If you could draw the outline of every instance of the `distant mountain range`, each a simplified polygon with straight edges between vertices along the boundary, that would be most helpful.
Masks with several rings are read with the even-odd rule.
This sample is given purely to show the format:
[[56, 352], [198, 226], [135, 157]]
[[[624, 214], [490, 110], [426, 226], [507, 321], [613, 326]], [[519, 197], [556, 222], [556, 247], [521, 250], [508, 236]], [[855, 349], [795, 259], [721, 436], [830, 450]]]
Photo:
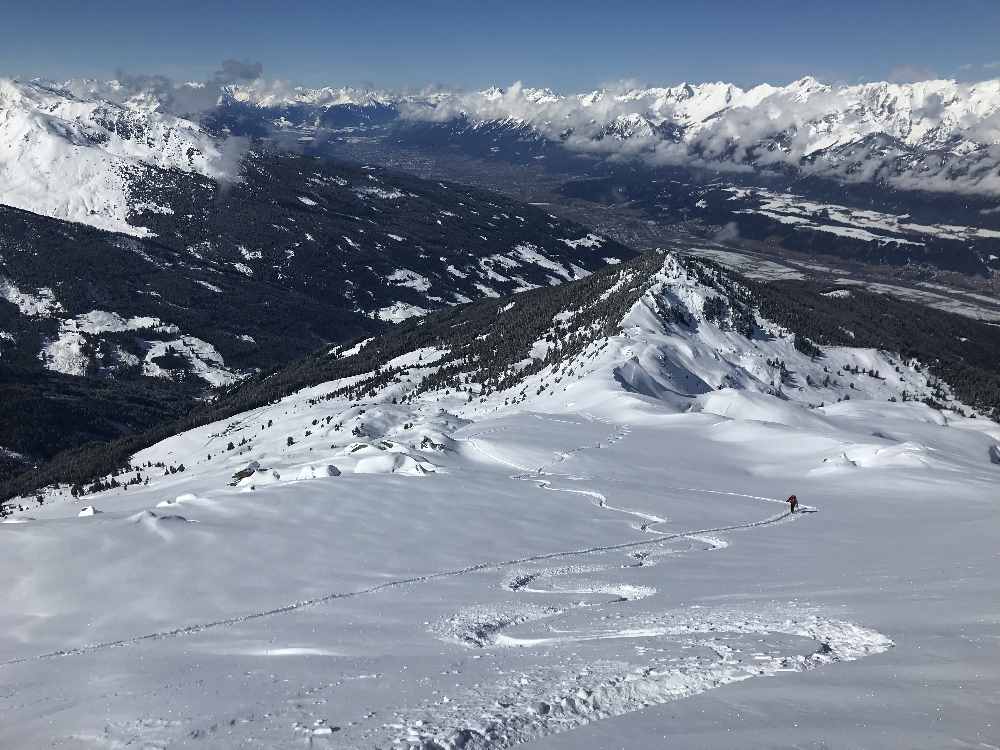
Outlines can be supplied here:
[[[699, 221], [712, 228], [734, 223], [742, 236], [777, 240], [789, 248], [899, 265], [915, 264], [982, 275], [1000, 267], [1000, 79], [973, 84], [941, 81], [832, 87], [806, 77], [785, 86], [762, 85], [746, 90], [723, 82], [656, 88], [604, 89], [574, 96], [520, 86], [466, 93], [441, 91], [402, 95], [349, 88], [292, 88], [262, 81], [221, 86], [213, 94], [188, 83], [167, 90], [126, 82], [72, 81], [57, 85], [5, 81], [0, 86], [0, 204], [140, 237], [169, 230], [182, 216], [162, 213], [171, 199], [150, 200], [150, 194], [170, 194], [180, 179], [228, 185], [242, 178], [240, 163], [251, 149], [330, 156], [355, 143], [370, 142], [416, 149], [434, 159], [456, 152], [483, 159], [556, 168], [573, 177], [613, 177], [610, 184], [570, 185], [567, 192], [589, 200], [624, 196], [662, 222]], [[721, 203], [711, 198], [718, 187], [766, 189], [761, 198], [732, 189]], [[775, 193], [795, 211], [773, 211]]]
[[652, 165], [706, 166], [734, 170], [796, 170], [808, 175], [823, 175], [846, 181], [882, 181], [904, 189], [1000, 194], [1000, 79], [971, 84], [942, 80], [903, 84], [881, 82], [847, 86], [830, 86], [808, 77], [784, 86], [760, 85], [747, 90], [728, 83], [683, 84], [671, 87], [604, 89], [570, 96], [519, 85], [466, 93], [446, 92], [400, 96], [348, 88], [278, 89], [259, 82], [229, 87], [220, 101], [223, 108], [255, 107], [275, 126], [341, 127], [394, 121], [478, 128], [507, 127], [583, 154], [632, 157]]
[[[126, 122], [125, 130], [141, 128], [148, 137], [138, 153], [127, 154], [149, 162], [145, 149], [157, 147], [167, 130], [176, 147], [166, 150], [160, 165], [206, 173], [217, 156], [210, 145], [175, 119], [157, 120], [166, 112], [190, 116], [218, 129], [254, 135], [277, 129], [428, 125], [478, 129], [507, 129], [589, 156], [631, 157], [652, 165], [704, 166], [732, 170], [794, 170], [806, 175], [822, 175], [849, 182], [880, 181], [900, 188], [1000, 195], [1000, 79], [971, 83], [937, 80], [905, 84], [882, 82], [834, 86], [806, 77], [783, 86], [764, 84], [747, 89], [723, 82], [642, 88], [622, 86], [569, 95], [521, 85], [467, 92], [440, 91], [406, 94], [346, 87], [301, 88], [262, 80], [222, 86], [208, 94], [188, 82], [166, 90], [139, 82], [70, 81], [44, 88], [7, 82], [0, 89], [0, 108], [73, 122], [74, 138], [86, 140], [90, 122]], [[0, 133], [0, 143], [19, 132], [8, 123]], [[116, 154], [117, 139], [110, 139], [103, 150]]]

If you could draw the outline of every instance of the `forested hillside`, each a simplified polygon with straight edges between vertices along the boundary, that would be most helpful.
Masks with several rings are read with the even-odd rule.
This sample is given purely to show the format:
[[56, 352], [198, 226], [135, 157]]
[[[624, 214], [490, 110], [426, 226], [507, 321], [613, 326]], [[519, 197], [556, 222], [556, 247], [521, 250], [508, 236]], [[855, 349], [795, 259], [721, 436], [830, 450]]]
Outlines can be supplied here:
[[[244, 159], [242, 179], [224, 184], [194, 173], [158, 171], [148, 180], [135, 180], [130, 221], [148, 236], [125, 236], [0, 205], [0, 389], [0, 448], [22, 455], [29, 464], [46, 460], [60, 450], [145, 429], [186, 411], [212, 387], [226, 386], [254, 372], [268, 372], [332, 343], [382, 332], [393, 322], [449, 306], [586, 277], [593, 271], [635, 256], [636, 252], [535, 207], [475, 189], [299, 155], [249, 152]], [[11, 458], [0, 464], [0, 479], [22, 462]]]
[[[361, 402], [400, 378], [404, 370], [390, 364], [394, 359], [428, 347], [445, 352], [434, 372], [416, 385], [410, 397], [426, 391], [467, 392], [470, 400], [501, 391], [512, 406], [529, 395], [520, 385], [531, 375], [549, 367], [563, 367], [588, 346], [618, 332], [621, 319], [653, 283], [665, 260], [655, 252], [598, 272], [583, 280], [500, 299], [470, 304], [399, 323], [380, 335], [323, 349], [269, 374], [258, 374], [225, 389], [212, 400], [180, 418], [133, 436], [63, 453], [49, 463], [2, 485], [0, 496], [9, 498], [54, 482], [84, 483], [128, 465], [129, 456], [171, 435], [271, 403], [305, 387], [353, 376], [362, 376], [334, 394]], [[712, 293], [698, 314], [748, 339], [766, 341], [771, 334], [760, 324], [769, 320], [796, 334], [795, 347], [822, 364], [826, 345], [881, 349], [923, 368], [941, 381], [940, 388], [918, 397], [940, 407], [934, 393], [944, 400], [953, 397], [985, 413], [1000, 417], [1000, 372], [990, 364], [1000, 360], [1000, 328], [878, 294], [832, 289], [807, 283], [751, 282], [708, 262], [689, 259], [675, 261]], [[698, 336], [698, 322], [681, 303], [656, 308], [663, 324], [684, 336]], [[778, 364], [782, 379], [795, 377]], [[558, 378], [573, 376], [566, 370]]]

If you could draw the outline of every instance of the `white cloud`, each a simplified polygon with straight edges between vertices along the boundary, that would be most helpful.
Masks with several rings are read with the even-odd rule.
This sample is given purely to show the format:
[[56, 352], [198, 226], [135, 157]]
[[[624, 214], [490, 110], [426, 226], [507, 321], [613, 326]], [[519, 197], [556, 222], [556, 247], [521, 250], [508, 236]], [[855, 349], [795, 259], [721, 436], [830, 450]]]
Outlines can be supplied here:
[[[1000, 192], [1000, 80], [971, 84], [928, 79], [914, 84], [883, 83], [830, 87], [807, 77], [782, 88], [764, 85], [746, 91], [726, 84], [637, 89], [622, 85], [582, 95], [563, 96], [544, 89], [530, 89], [517, 82], [509, 88], [441, 95], [433, 101], [406, 101], [400, 109], [405, 118], [438, 122], [462, 118], [475, 122], [510, 120], [531, 126], [536, 132], [575, 151], [620, 159], [641, 159], [656, 165], [706, 166], [714, 169], [747, 170], [788, 165], [849, 181], [886, 180], [905, 187], [960, 192]], [[910, 165], [905, 161], [912, 152], [933, 152], [945, 155]], [[897, 77], [922, 77], [930, 73], [912, 68], [896, 70]], [[881, 140], [865, 141], [873, 136], [882, 136]]]

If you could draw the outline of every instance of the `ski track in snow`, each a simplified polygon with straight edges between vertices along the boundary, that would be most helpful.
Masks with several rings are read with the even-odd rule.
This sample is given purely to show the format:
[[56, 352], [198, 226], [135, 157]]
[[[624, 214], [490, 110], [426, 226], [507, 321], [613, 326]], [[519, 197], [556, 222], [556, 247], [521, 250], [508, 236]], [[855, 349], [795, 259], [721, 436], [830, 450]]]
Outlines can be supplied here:
[[[555, 665], [546, 660], [528, 661], [522, 669], [501, 671], [499, 680], [487, 686], [476, 685], [464, 695], [397, 713], [381, 732], [370, 733], [365, 739], [380, 740], [388, 734], [393, 745], [435, 750], [507, 748], [548, 735], [569, 731], [589, 723], [690, 696], [753, 677], [802, 672], [843, 661], [851, 661], [891, 649], [893, 642], [878, 632], [843, 621], [827, 619], [809, 611], [776, 606], [759, 611], [718, 610], [692, 606], [688, 611], [601, 618], [615, 621], [612, 625], [578, 631], [557, 631], [557, 635], [522, 644], [537, 647], [569, 645], [573, 650]], [[577, 653], [593, 641], [653, 641], [650, 645], [632, 647], [645, 663], [636, 666], [624, 657], [593, 657], [589, 652]], [[799, 644], [798, 638], [817, 644], [811, 652]]]
[[[633, 517], [640, 521], [634, 527], [640, 532], [655, 535], [655, 539], [591, 548], [586, 553], [596, 554], [641, 547], [650, 548], [631, 552], [634, 563], [617, 567], [646, 566], [653, 549], [675, 540], [695, 541], [706, 545], [706, 550], [721, 549], [730, 545], [724, 540], [709, 536], [714, 533], [769, 525], [796, 517], [789, 511], [760, 520], [713, 528], [671, 533], [660, 531], [653, 527], [669, 523], [669, 519], [639, 510], [610, 505], [605, 494], [595, 490], [553, 486], [553, 479], [580, 480], [578, 476], [550, 471], [580, 452], [605, 448], [625, 439], [631, 432], [631, 427], [625, 423], [602, 441], [558, 452], [553, 460], [533, 470], [510, 461], [487, 450], [477, 439], [486, 435], [504, 431], [506, 427], [489, 428], [461, 439], [490, 461], [518, 470], [510, 479], [532, 483], [541, 490], [580, 495], [589, 498], [596, 508]], [[477, 647], [535, 645], [543, 642], [536, 639], [522, 640], [503, 635], [502, 630], [531, 621], [545, 619], [564, 614], [565, 609], [526, 606], [513, 613], [499, 613], [474, 607], [454, 618], [463, 624], [452, 636], [463, 644]], [[612, 603], [637, 600], [654, 595], [657, 591], [651, 587], [626, 584], [604, 584], [592, 581], [578, 582], [573, 588], [533, 588], [530, 583], [581, 573], [596, 573], [613, 569], [617, 566], [604, 564], [595, 566], [568, 566], [530, 571], [515, 571], [504, 585], [511, 592], [556, 595], [607, 595], [612, 597]], [[696, 488], [669, 488], [677, 491], [702, 492], [780, 503], [785, 502], [774, 498]], [[537, 419], [576, 425], [580, 423], [534, 414]], [[527, 562], [536, 562], [554, 558], [549, 556], [540, 556]], [[580, 602], [568, 608], [596, 606]], [[590, 421], [608, 422], [585, 413]]]
[[[611, 597], [606, 602], [579, 601], [563, 607], [524, 602], [512, 607], [466, 607], [454, 619], [458, 631], [436, 633], [474, 648], [586, 646], [589, 641], [666, 639], [683, 657], [658, 656], [641, 668], [622, 660], [581, 661], [574, 652], [558, 665], [539, 664], [446, 701], [431, 701], [419, 707], [395, 707], [393, 723], [358, 729], [361, 735], [343, 741], [381, 745], [388, 735], [393, 745], [435, 750], [502, 748], [698, 693], [755, 676], [802, 671], [883, 651], [894, 645], [884, 635], [847, 622], [826, 619], [804, 610], [788, 608], [761, 613], [695, 608], [685, 612], [606, 617], [618, 620], [610, 627], [555, 631], [550, 625], [546, 638], [517, 638], [502, 633], [514, 626], [564, 615], [570, 610], [636, 601], [656, 594], [654, 587], [571, 577], [654, 564], [646, 561], [655, 549], [679, 540], [696, 541], [712, 551], [729, 545], [712, 534], [773, 525], [796, 517], [787, 510], [764, 518], [709, 528], [667, 532], [656, 528], [670, 520], [642, 510], [611, 505], [604, 494], [592, 489], [554, 486], [555, 480], [584, 481], [590, 478], [551, 471], [582, 451], [604, 449], [626, 438], [632, 430], [624, 424], [603, 440], [557, 453], [553, 460], [534, 469], [516, 464], [488, 451], [477, 438], [506, 428], [493, 428], [459, 439], [490, 461], [514, 469], [511, 480], [529, 482], [541, 490], [586, 496], [595, 509], [633, 517], [636, 529], [648, 538], [475, 564], [386, 582], [354, 591], [335, 592], [269, 609], [132, 637], [2, 661], [0, 667], [97, 652], [198, 633], [288, 613], [329, 602], [452, 577], [513, 568], [503, 584], [508, 591], [522, 595]], [[783, 636], [807, 638], [820, 645], [814, 653], [786, 655], [768, 644], [769, 652], [740, 656], [764, 637]], [[560, 559], [612, 553], [631, 550], [632, 564], [571, 563], [555, 568], [528, 569], [524, 567]], [[783, 504], [779, 499], [718, 490], [678, 487], [672, 490], [715, 494]], [[570, 578], [564, 587], [539, 587], [533, 584]], [[667, 651], [637, 647], [636, 653]], [[305, 730], [311, 745], [320, 738]]]
[[[576, 480], [581, 478], [567, 474], [558, 474], [547, 471], [547, 467], [564, 462], [576, 454], [585, 450], [598, 449], [614, 444], [628, 436], [631, 431], [629, 425], [624, 425], [603, 441], [578, 447], [564, 452], [559, 452], [553, 461], [535, 469], [515, 464], [486, 450], [475, 438], [507, 428], [496, 428], [477, 433], [463, 439], [473, 448], [492, 461], [515, 469], [522, 473], [512, 475], [511, 479], [530, 482], [544, 490], [582, 495], [593, 499], [596, 507], [606, 510], [633, 516], [641, 520], [640, 530], [657, 535], [657, 539], [636, 541], [587, 549], [576, 552], [554, 553], [555, 557], [566, 555], [604, 552], [656, 544], [684, 538], [702, 541], [699, 537], [714, 533], [771, 525], [797, 516], [787, 511], [760, 520], [726, 526], [671, 533], [657, 532], [653, 527], [670, 521], [643, 511], [613, 506], [609, 504], [605, 495], [597, 491], [553, 486], [552, 480], [543, 477], [561, 477], [568, 480]], [[752, 499], [785, 505], [786, 501], [775, 498], [731, 492], [689, 487], [667, 487], [666, 490], [707, 493]], [[814, 507], [802, 505], [800, 512], [815, 512]], [[591, 415], [586, 414], [591, 420], [602, 421]], [[549, 419], [538, 415], [532, 415], [540, 419]], [[552, 558], [542, 556], [534, 560]], [[578, 423], [552, 419], [571, 424]]]
[[[317, 597], [295, 601], [275, 608], [131, 637], [10, 659], [0, 663], [0, 668], [34, 661], [79, 655], [153, 641], [183, 636], [285, 614], [337, 600], [368, 595], [395, 588], [484, 571], [562, 558], [631, 549], [685, 538], [740, 529], [771, 525], [789, 517], [788, 511], [758, 521], [666, 534], [659, 533], [655, 540], [642, 540], [545, 553], [502, 561], [486, 561], [459, 568], [389, 581], [354, 591], [334, 592]], [[533, 482], [542, 489], [583, 495], [595, 499], [597, 503], [606, 502], [603, 494], [595, 491], [553, 487], [550, 480], [538, 478], [544, 476], [555, 476], [544, 471], [545, 466], [563, 462], [573, 455], [585, 450], [603, 448], [605, 443], [613, 444], [630, 433], [627, 425], [611, 434], [604, 442], [581, 446], [559, 454], [554, 461], [534, 470], [513, 464], [488, 452], [475, 442], [475, 438], [496, 430], [483, 431], [463, 440], [492, 461], [529, 473], [513, 475], [512, 479]], [[598, 505], [607, 509], [632, 514], [647, 520], [654, 517], [642, 513]], [[778, 502], [776, 499], [729, 493], [718, 493]], [[690, 489], [694, 491], [716, 492], [712, 490]], [[585, 414], [588, 418], [598, 420], [591, 415]]]
[[[710, 535], [718, 532], [761, 527], [796, 518], [789, 510], [757, 521], [669, 534], [652, 528], [670, 520], [640, 510], [611, 506], [605, 495], [597, 491], [553, 486], [553, 478], [581, 479], [548, 470], [584, 450], [604, 448], [626, 438], [631, 429], [625, 424], [602, 442], [557, 453], [556, 459], [532, 471], [488, 451], [475, 439], [504, 427], [469, 435], [464, 441], [490, 460], [520, 471], [510, 478], [535, 484], [539, 489], [588, 496], [597, 508], [636, 517], [641, 531], [657, 538], [590, 549], [593, 554], [640, 547], [649, 549], [631, 553], [638, 562], [631, 565], [593, 564], [513, 571], [502, 584], [511, 593], [553, 596], [580, 595], [609, 595], [612, 600], [602, 603], [579, 601], [563, 607], [526, 603], [467, 608], [437, 626], [437, 635], [473, 648], [556, 647], [605, 640], [666, 639], [684, 649], [706, 649], [712, 657], [657, 658], [639, 670], [624, 662], [574, 664], [575, 653], [555, 672], [540, 666], [474, 692], [465, 698], [397, 712], [394, 722], [386, 725], [394, 746], [406, 745], [424, 750], [509, 747], [553, 733], [564, 732], [594, 721], [685, 697], [754, 676], [803, 671], [832, 663], [852, 660], [890, 648], [893, 642], [878, 632], [790, 608], [765, 614], [692, 608], [693, 612], [626, 618], [613, 628], [557, 631], [549, 625], [550, 637], [510, 637], [503, 630], [564, 615], [571, 610], [634, 601], [655, 595], [656, 590], [649, 586], [571, 579], [567, 587], [537, 588], [535, 582], [644, 565], [651, 549], [682, 538], [708, 545], [705, 550], [724, 549], [729, 543]], [[798, 636], [820, 644], [813, 654], [753, 653], [748, 660], [737, 656], [743, 649], [727, 644], [745, 634]], [[696, 488], [669, 488], [783, 503], [775, 498]], [[530, 562], [551, 559], [559, 555], [541, 555]]]

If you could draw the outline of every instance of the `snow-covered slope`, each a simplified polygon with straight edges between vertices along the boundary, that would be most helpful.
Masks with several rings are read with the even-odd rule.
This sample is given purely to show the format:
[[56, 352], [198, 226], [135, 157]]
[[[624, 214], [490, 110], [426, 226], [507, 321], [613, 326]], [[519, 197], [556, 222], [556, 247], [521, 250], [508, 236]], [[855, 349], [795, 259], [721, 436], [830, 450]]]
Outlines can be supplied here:
[[[212, 179], [188, 173], [163, 173], [129, 183], [147, 197], [129, 215], [131, 231], [156, 236], [132, 238], [95, 231], [0, 207], [0, 232], [6, 239], [0, 251], [0, 328], [11, 336], [0, 343], [0, 358], [42, 361], [48, 369], [75, 375], [97, 372], [118, 378], [140, 374], [158, 377], [196, 377], [214, 386], [232, 381], [238, 371], [273, 368], [323, 346], [430, 310], [582, 278], [608, 264], [636, 256], [634, 251], [536, 207], [469, 188], [301, 156], [250, 153], [245, 159], [242, 182], [222, 190]], [[173, 363], [158, 362], [169, 352]]]
[[[358, 458], [379, 455], [373, 465], [422, 473], [435, 463], [424, 451], [442, 444], [441, 414], [449, 425], [530, 410], [619, 414], [624, 402], [630, 412], [644, 403], [658, 411], [701, 413], [823, 430], [834, 429], [826, 415], [844, 402], [914, 403], [934, 422], [985, 420], [991, 401], [976, 406], [961, 402], [952, 388], [925, 365], [886, 350], [817, 344], [760, 316], [753, 291], [728, 272], [708, 262], [668, 254], [647, 256], [577, 283], [458, 310], [406, 326], [307, 358], [288, 370], [256, 380], [224, 395], [214, 406], [222, 421], [179, 435], [137, 457], [141, 481], [158, 481], [140, 468], [149, 461], [178, 463], [216, 473], [212, 460], [182, 447], [195, 444], [205, 455], [233, 452], [228, 435], [246, 438], [237, 454], [255, 462], [291, 461], [295, 471], [281, 470], [285, 482], [298, 476], [301, 460], [331, 460], [338, 470], [356, 471]], [[141, 328], [157, 321], [128, 321], [94, 314], [75, 320], [73, 330], [112, 326]], [[288, 413], [323, 405], [317, 420], [293, 430], [284, 418]], [[838, 451], [823, 460], [837, 466], [873, 460], [871, 456]], [[433, 432], [427, 441], [393, 447], [381, 441], [417, 437], [425, 422]], [[914, 462], [934, 462], [933, 455], [917, 447]], [[250, 416], [239, 412], [243, 404], [258, 405]], [[967, 392], [986, 397], [986, 388], [972, 388]], [[868, 446], [876, 455], [897, 453]], [[228, 457], [218, 471], [228, 472]]]
[[0, 79], [0, 203], [60, 219], [81, 222], [106, 230], [141, 235], [146, 231], [127, 222], [130, 214], [142, 197], [133, 194], [132, 183], [147, 173], [149, 168], [193, 172], [216, 179], [228, 176], [223, 145], [192, 122], [148, 109], [123, 106], [100, 100], [79, 99], [39, 84]]
[[[448, 318], [435, 333], [365, 340], [324, 355], [343, 376], [163, 440], [132, 456], [130, 468], [72, 498], [67, 487], [48, 491], [1, 526], [0, 562], [16, 582], [0, 607], [0, 741], [15, 747], [52, 743], [100, 747], [206, 742], [215, 747], [340, 747], [499, 748], [567, 732], [567, 747], [601, 747], [610, 741], [642, 748], [662, 740], [664, 729], [695, 746], [833, 742], [885, 747], [991, 740], [992, 697], [999, 687], [989, 644], [996, 636], [997, 559], [990, 542], [1000, 520], [994, 496], [1000, 428], [954, 400], [941, 412], [901, 395], [946, 397], [921, 367], [880, 351], [827, 347], [819, 358], [802, 352], [789, 333], [745, 311], [739, 288], [710, 266], [669, 257], [630, 264], [570, 286], [503, 300]], [[783, 498], [797, 492], [804, 512], [789, 514]], [[113, 684], [94, 686], [94, 673], [115, 675]]]
[[[468, 302], [582, 278], [612, 263], [634, 258], [637, 252], [538, 207], [473, 188], [307, 156], [260, 151], [245, 154], [239, 183], [222, 184], [197, 172], [152, 168], [126, 182], [143, 200], [128, 210], [130, 236], [0, 205], [0, 445], [37, 462], [68, 448], [150, 427], [166, 413], [176, 416], [211, 386], [227, 386], [245, 374], [271, 370], [333, 343], [384, 330], [390, 323]], [[117, 403], [115, 419], [94, 405]], [[11, 461], [0, 461], [0, 481], [10, 475]], [[47, 197], [73, 185], [63, 182]]]
[[[436, 456], [452, 442], [449, 433], [460, 425], [526, 412], [589, 414], [617, 420], [642, 420], [645, 413], [700, 413], [832, 434], [854, 429], [840, 418], [856, 408], [863, 414], [898, 413], [928, 424], [996, 427], [953, 396], [949, 388], [916, 361], [903, 361], [890, 351], [825, 346], [820, 356], [802, 351], [794, 335], [763, 319], [749, 319], [706, 274], [707, 266], [667, 255], [660, 270], [649, 275], [634, 264], [620, 271], [602, 294], [571, 303], [552, 316], [551, 326], [521, 355], [509, 354], [509, 367], [497, 362], [508, 318], [516, 321], [518, 299], [496, 304], [496, 321], [480, 334], [461, 333], [462, 345], [423, 346], [388, 357], [385, 342], [373, 337], [350, 348], [334, 347], [327, 356], [356, 374], [300, 391], [278, 402], [174, 437], [137, 455], [132, 463], [154, 486], [160, 479], [141, 468], [145, 463], [184, 464], [188, 472], [207, 473], [224, 485], [235, 467], [253, 462], [259, 469], [236, 482], [239, 487], [351, 473], [401, 473], [413, 476], [435, 471]], [[869, 465], [938, 466], [933, 448], [866, 434], [823, 455], [808, 471], [818, 475]], [[609, 326], [607, 317], [624, 301], [627, 313]], [[937, 413], [923, 400], [940, 400], [947, 408]]]

